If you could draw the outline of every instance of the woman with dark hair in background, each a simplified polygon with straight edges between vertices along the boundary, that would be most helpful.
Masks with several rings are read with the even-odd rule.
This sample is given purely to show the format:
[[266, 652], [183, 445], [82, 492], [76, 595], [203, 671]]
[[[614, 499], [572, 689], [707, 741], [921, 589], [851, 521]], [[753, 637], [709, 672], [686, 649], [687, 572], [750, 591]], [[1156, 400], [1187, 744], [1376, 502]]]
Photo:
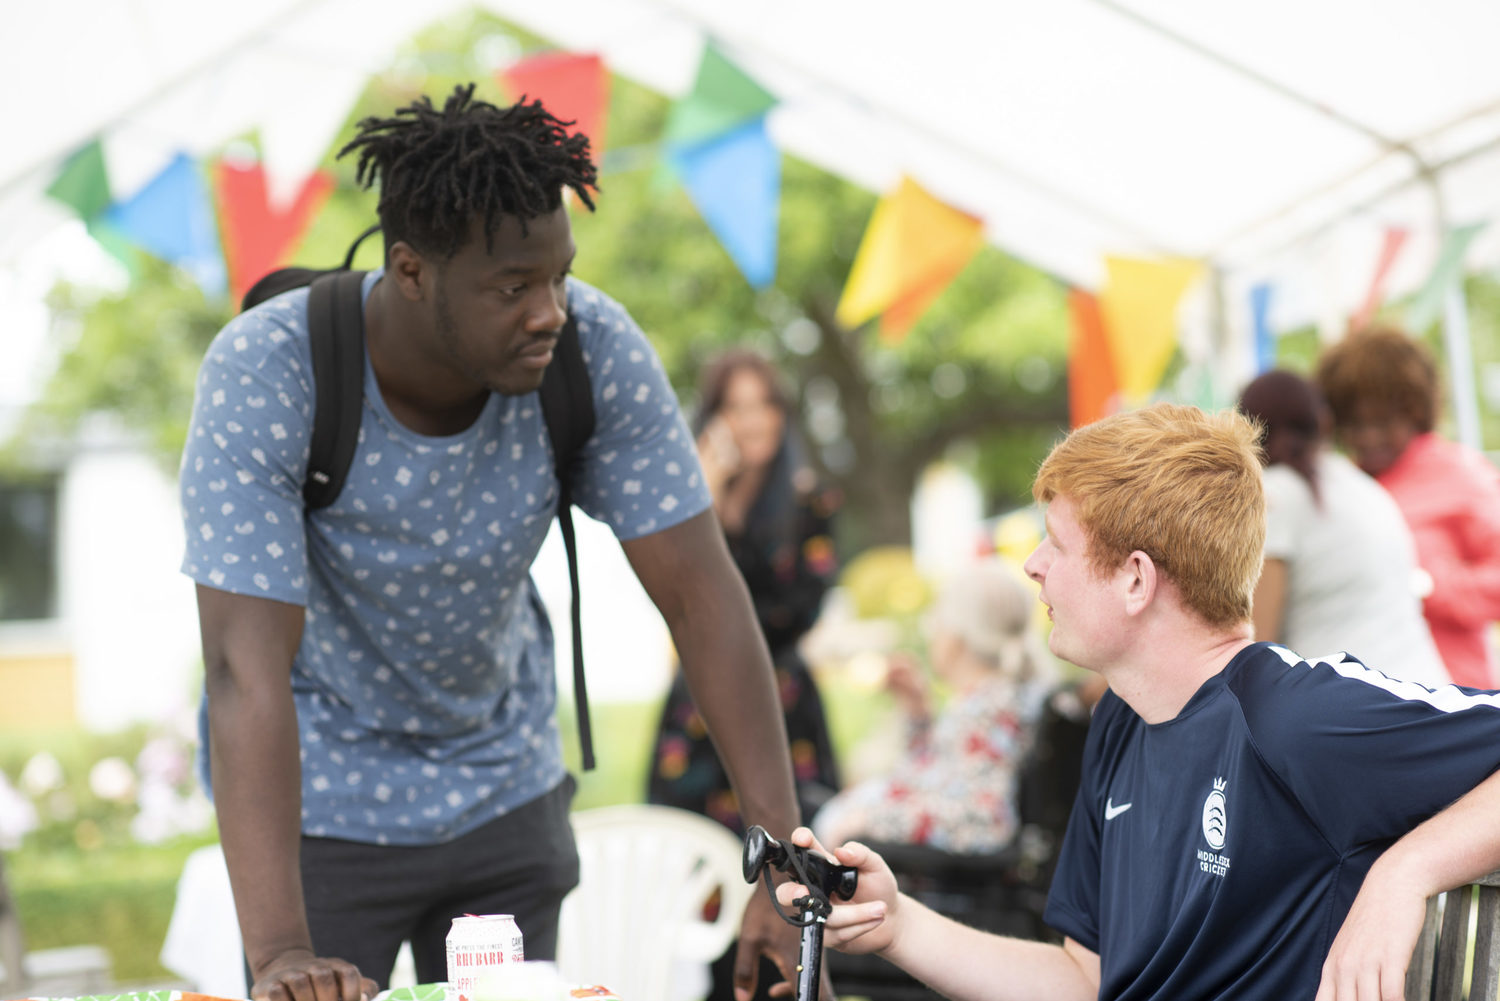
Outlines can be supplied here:
[[1279, 642], [1307, 658], [1353, 650], [1369, 665], [1387, 675], [1436, 687], [1450, 681], [1421, 613], [1422, 576], [1417, 566], [1414, 543], [1397, 504], [1374, 480], [1325, 445], [1331, 418], [1316, 386], [1295, 373], [1277, 370], [1258, 376], [1243, 391], [1238, 408], [1262, 426], [1267, 520], [1264, 568], [1252, 600], [1256, 639]]
[[1500, 472], [1482, 453], [1436, 434], [1439, 383], [1436, 362], [1424, 344], [1389, 326], [1355, 333], [1328, 348], [1318, 364], [1317, 381], [1331, 407], [1335, 432], [1356, 463], [1383, 486], [1396, 501], [1415, 540], [1419, 564], [1432, 580], [1422, 608], [1449, 675], [1456, 684], [1490, 690], [1500, 685], [1490, 633], [1492, 624], [1500, 615]]
[[[797, 792], [805, 822], [839, 787], [838, 770], [819, 691], [797, 644], [816, 621], [825, 592], [837, 570], [830, 524], [839, 500], [833, 490], [820, 487], [815, 472], [803, 462], [792, 425], [791, 408], [774, 367], [763, 356], [747, 350], [731, 350], [707, 365], [700, 380], [699, 414], [694, 428], [703, 470], [733, 560], [744, 577], [774, 665], [784, 712]], [[702, 813], [743, 836], [744, 826], [729, 780], [679, 671], [671, 687], [659, 722], [648, 786], [648, 801]], [[732, 998], [732, 947], [713, 968], [713, 999]], [[759, 997], [776, 980], [763, 968]]]

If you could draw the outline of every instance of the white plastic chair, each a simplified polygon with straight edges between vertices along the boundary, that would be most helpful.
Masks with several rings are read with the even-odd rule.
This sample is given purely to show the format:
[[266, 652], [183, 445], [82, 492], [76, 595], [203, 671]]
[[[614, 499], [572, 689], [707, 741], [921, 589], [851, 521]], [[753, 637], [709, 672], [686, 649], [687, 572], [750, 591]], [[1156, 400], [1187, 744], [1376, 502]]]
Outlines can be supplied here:
[[[742, 846], [738, 838], [720, 824], [688, 811], [653, 805], [625, 805], [582, 811], [571, 816], [580, 858], [580, 884], [561, 905], [557, 965], [568, 983], [601, 984], [628, 1001], [656, 1001], [685, 997], [683, 978], [698, 970], [700, 999], [707, 991], [706, 965], [722, 955], [736, 935], [744, 907], [756, 887], [745, 882], [742, 873]], [[711, 923], [703, 919], [703, 906], [717, 887], [722, 893], [718, 915]]]

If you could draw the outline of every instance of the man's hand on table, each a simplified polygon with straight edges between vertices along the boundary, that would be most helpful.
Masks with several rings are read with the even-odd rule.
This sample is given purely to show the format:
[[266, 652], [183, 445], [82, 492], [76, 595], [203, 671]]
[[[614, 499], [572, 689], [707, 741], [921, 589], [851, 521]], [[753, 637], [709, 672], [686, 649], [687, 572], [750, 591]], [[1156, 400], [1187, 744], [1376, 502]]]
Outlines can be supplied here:
[[295, 949], [283, 953], [255, 972], [255, 983], [251, 990], [252, 1001], [366, 1001], [377, 993], [377, 985], [373, 980], [362, 976], [354, 965], [342, 959], [315, 956], [310, 950]]
[[[783, 982], [770, 988], [769, 992], [772, 997], [792, 997], [795, 991], [800, 949], [800, 930], [780, 918], [763, 890], [756, 886], [756, 891], [749, 900], [742, 923], [733, 971], [734, 989], [737, 1001], [748, 1001], [755, 994], [760, 955], [765, 954], [782, 973]], [[821, 970], [819, 997], [828, 1001], [837, 1001], [825, 965]]]

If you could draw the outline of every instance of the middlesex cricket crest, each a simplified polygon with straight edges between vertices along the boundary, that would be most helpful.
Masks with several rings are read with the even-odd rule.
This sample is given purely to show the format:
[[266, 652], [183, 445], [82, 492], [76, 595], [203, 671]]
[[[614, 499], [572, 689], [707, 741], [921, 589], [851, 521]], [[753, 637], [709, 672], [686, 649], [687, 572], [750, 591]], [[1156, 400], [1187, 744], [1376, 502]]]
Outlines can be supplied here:
[[1196, 849], [1196, 860], [1201, 871], [1222, 878], [1229, 872], [1231, 858], [1221, 853], [1226, 843], [1227, 827], [1227, 782], [1222, 776], [1214, 779], [1212, 789], [1205, 798], [1202, 810], [1201, 824], [1203, 836], [1210, 850]]
[[1205, 799], [1202, 811], [1202, 828], [1205, 840], [1211, 848], [1217, 851], [1224, 848], [1227, 830], [1227, 804], [1225, 794], [1227, 783], [1223, 777], [1214, 779], [1212, 790]]

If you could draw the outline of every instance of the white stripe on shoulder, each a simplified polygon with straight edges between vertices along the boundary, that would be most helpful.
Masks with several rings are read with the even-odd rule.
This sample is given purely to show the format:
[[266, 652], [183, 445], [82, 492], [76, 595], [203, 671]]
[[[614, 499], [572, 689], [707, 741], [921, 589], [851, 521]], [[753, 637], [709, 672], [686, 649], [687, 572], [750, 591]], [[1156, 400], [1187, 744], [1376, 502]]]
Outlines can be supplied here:
[[1500, 692], [1469, 694], [1450, 684], [1437, 689], [1431, 689], [1416, 682], [1395, 679], [1364, 665], [1348, 654], [1343, 652], [1307, 659], [1280, 645], [1272, 644], [1269, 648], [1290, 665], [1305, 664], [1310, 668], [1323, 664], [1329, 666], [1341, 676], [1376, 687], [1404, 700], [1424, 702], [1443, 712], [1451, 713], [1478, 707], [1500, 708]]

